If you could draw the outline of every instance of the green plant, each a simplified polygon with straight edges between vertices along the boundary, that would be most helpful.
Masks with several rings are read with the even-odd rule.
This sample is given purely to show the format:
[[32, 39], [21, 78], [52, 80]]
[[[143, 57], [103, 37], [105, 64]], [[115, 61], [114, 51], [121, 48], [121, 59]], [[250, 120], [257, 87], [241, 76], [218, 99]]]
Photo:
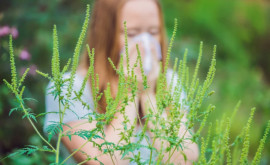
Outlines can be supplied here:
[[[139, 49], [137, 44], [138, 55], [136, 64], [133, 66], [127, 66], [128, 76], [125, 76], [123, 62], [124, 59], [122, 54], [120, 61], [120, 67], [117, 68], [110, 59], [108, 59], [119, 76], [118, 93], [114, 99], [111, 94], [110, 83], [104, 93], [99, 93], [99, 76], [94, 74], [94, 61], [95, 53], [93, 48], [91, 51], [87, 44], [86, 46], [90, 61], [90, 66], [79, 91], [74, 90], [74, 79], [78, 65], [79, 57], [88, 24], [90, 8], [88, 4], [86, 17], [77, 43], [74, 52], [73, 56], [61, 70], [60, 66], [59, 49], [58, 39], [56, 26], [54, 26], [53, 33], [53, 55], [51, 63], [52, 69], [51, 75], [37, 70], [37, 73], [53, 82], [50, 92], [58, 102], [59, 108], [59, 121], [48, 126], [47, 130], [48, 138], [42, 135], [36, 126], [36, 120], [37, 116], [47, 115], [45, 113], [36, 115], [25, 103], [32, 99], [24, 98], [25, 86], [22, 85], [29, 70], [28, 68], [19, 80], [18, 78], [13, 51], [12, 36], [10, 36], [9, 49], [10, 47], [11, 83], [4, 79], [5, 84], [15, 96], [19, 107], [10, 110], [10, 114], [15, 111], [23, 112], [23, 117], [28, 120], [45, 145], [29, 145], [7, 156], [8, 157], [25, 154], [30, 155], [38, 151], [52, 153], [55, 155], [54, 164], [63, 164], [83, 147], [88, 143], [92, 143], [104, 154], [109, 154], [114, 165], [113, 155], [115, 151], [120, 151], [123, 159], [127, 159], [138, 164], [169, 164], [173, 161], [171, 159], [175, 152], [184, 150], [186, 141], [197, 143], [201, 142], [201, 154], [198, 162], [194, 162], [194, 164], [223, 164], [225, 160], [227, 164], [238, 163], [245, 164], [249, 163], [248, 156], [250, 128], [255, 109], [252, 109], [248, 122], [239, 137], [231, 144], [229, 140], [231, 121], [239, 107], [239, 103], [236, 107], [235, 112], [231, 117], [217, 121], [215, 125], [209, 127], [207, 138], [202, 137], [201, 132], [207, 124], [207, 119], [209, 115], [216, 107], [210, 104], [207, 109], [203, 109], [202, 105], [205, 100], [214, 93], [210, 88], [214, 78], [216, 69], [216, 46], [214, 46], [213, 54], [210, 66], [205, 80], [201, 83], [198, 77], [198, 73], [202, 57], [203, 43], [201, 42], [198, 58], [193, 75], [190, 80], [187, 58], [188, 50], [185, 51], [183, 60], [176, 59], [173, 68], [173, 75], [170, 83], [167, 82], [166, 75], [169, 64], [171, 51], [177, 28], [177, 20], [175, 20], [175, 25], [173, 34], [169, 45], [164, 72], [161, 72], [157, 81], [156, 101], [156, 105], [153, 105], [149, 96], [148, 113], [143, 124], [138, 114], [139, 123], [143, 129], [141, 133], [136, 134], [135, 131], [136, 122], [131, 123], [126, 116], [125, 109], [129, 101], [135, 102], [135, 96], [140, 92], [137, 87], [138, 83], [137, 78], [134, 72], [134, 68], [139, 67], [143, 76], [144, 91], [148, 88], [147, 77], [144, 73]], [[71, 100], [78, 100], [87, 110], [91, 107], [81, 99], [81, 98], [89, 77], [91, 78], [91, 83], [93, 91], [94, 108], [93, 113], [89, 113], [87, 117], [89, 123], [96, 121], [96, 128], [89, 131], [83, 130], [75, 132], [70, 131], [71, 127], [63, 122], [64, 115], [71, 107]], [[105, 126], [110, 124], [114, 117], [118, 112], [124, 116], [123, 129], [121, 133], [121, 139], [117, 144], [106, 141], [104, 130]], [[75, 135], [87, 139], [86, 143], [74, 151], [67, 157], [60, 161], [60, 152], [61, 138], [66, 136], [70, 138]], [[260, 158], [270, 127], [269, 123], [259, 146], [258, 150], [252, 163], [257, 165], [260, 161]], [[105, 95], [107, 105], [105, 114], [99, 114], [95, 110], [102, 95]], [[144, 161], [140, 160], [140, 152], [136, 153], [139, 148], [150, 148], [151, 154], [148, 160]], [[89, 154], [87, 159], [79, 164], [82, 164], [90, 160], [94, 160], [99, 161], [101, 165], [103, 161], [96, 157], [91, 157]], [[152, 144], [146, 135], [146, 131], [150, 131], [153, 135]], [[129, 65], [128, 43], [126, 39], [126, 60]], [[71, 67], [71, 74], [70, 78], [64, 78], [63, 76]], [[148, 146], [139, 144], [144, 138], [148, 141]], [[158, 150], [153, 145], [159, 141], [162, 147]], [[181, 94], [186, 91], [186, 97], [180, 103]], [[94, 139], [102, 139], [105, 141], [100, 144], [95, 143]], [[51, 142], [53, 136], [57, 136], [56, 145]], [[133, 142], [131, 137], [139, 137], [139, 142]], [[185, 128], [185, 132], [179, 137], [179, 130]], [[63, 131], [63, 126], [69, 126], [70, 130]], [[212, 147], [208, 147], [209, 140], [212, 139]], [[210, 150], [212, 154], [208, 157], [204, 156]], [[67, 87], [67, 93], [63, 93], [63, 87]], [[152, 129], [148, 129], [148, 124], [153, 124]], [[199, 124], [199, 128], [194, 130], [195, 124]], [[167, 117], [162, 116], [162, 114], [169, 112]], [[164, 154], [168, 154], [168, 158], [164, 160]], [[77, 97], [71, 98], [73, 92]], [[183, 159], [187, 158], [182, 151]], [[238, 146], [243, 144], [243, 148]]]

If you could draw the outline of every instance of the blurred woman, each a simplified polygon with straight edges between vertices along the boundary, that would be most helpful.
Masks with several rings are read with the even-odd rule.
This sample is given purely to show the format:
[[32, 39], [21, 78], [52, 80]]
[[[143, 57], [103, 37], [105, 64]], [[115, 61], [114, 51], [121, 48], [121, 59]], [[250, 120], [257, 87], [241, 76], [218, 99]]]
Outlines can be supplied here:
[[[124, 47], [125, 40], [124, 25], [125, 20], [127, 24], [130, 62], [131, 67], [135, 62], [137, 57], [136, 44], [138, 40], [144, 63], [144, 67], [150, 88], [141, 92], [135, 99], [135, 103], [140, 107], [138, 110], [132, 101], [126, 108], [126, 114], [131, 122], [137, 119], [137, 110], [142, 116], [146, 115], [146, 108], [145, 103], [149, 96], [154, 105], [156, 101], [155, 96], [155, 87], [159, 72], [161, 69], [159, 63], [161, 60], [164, 68], [166, 56], [166, 42], [165, 29], [161, 7], [159, 0], [96, 0], [92, 15], [91, 24], [89, 28], [89, 44], [90, 48], [95, 48], [95, 57], [94, 72], [99, 75], [99, 87], [101, 94], [106, 88], [108, 83], [110, 83], [113, 98], [117, 95], [118, 80], [118, 76], [109, 63], [108, 58], [112, 59], [113, 63], [117, 66], [119, 65], [120, 55]], [[109, 154], [99, 156], [101, 152], [89, 142], [80, 150], [84, 152], [78, 152], [72, 157], [75, 159], [69, 159], [70, 163], [81, 162], [85, 160], [88, 156], [93, 157], [98, 156], [98, 159], [105, 165], [112, 164], [111, 158]], [[184, 151], [188, 159], [186, 163], [183, 157], [181, 151], [176, 151], [171, 159], [174, 164], [190, 164], [198, 159], [198, 145], [190, 142], [186, 144]], [[122, 123], [124, 119], [119, 113], [116, 113], [116, 118], [112, 121], [110, 125], [106, 126], [105, 132], [107, 141], [117, 143], [120, 139], [120, 134], [122, 127]], [[82, 124], [79, 127], [78, 124], [83, 123], [84, 119], [79, 120], [72, 112], [66, 112], [63, 122], [72, 127], [77, 126], [71, 131], [82, 130], [93, 130], [96, 126], [96, 122]], [[71, 152], [76, 149], [85, 144], [86, 140], [73, 135], [71, 140], [67, 137], [62, 138], [62, 142], [66, 148], [62, 148], [62, 154], [68, 154], [67, 151]], [[90, 64], [88, 55], [84, 54], [76, 74], [75, 81], [75, 88], [79, 89], [85, 75]], [[57, 111], [55, 102], [53, 96], [46, 95], [46, 105], [47, 112]], [[91, 87], [89, 82], [82, 98], [88, 103], [93, 106], [93, 100]], [[83, 109], [82, 104], [74, 102], [74, 111], [80, 117], [85, 116], [89, 111]], [[129, 164], [129, 160], [122, 160], [119, 152], [115, 152], [113, 159], [118, 164]], [[99, 102], [98, 110], [96, 109], [99, 113], [105, 113], [106, 102], [103, 96]], [[57, 115], [51, 113], [46, 116], [45, 127], [50, 122], [59, 120]], [[140, 149], [142, 161], [148, 159], [150, 155], [150, 151], [145, 149]], [[139, 82], [138, 86], [142, 86], [142, 80], [139, 69], [135, 69], [135, 72], [138, 77]], [[99, 164], [99, 162], [91, 160], [85, 164]], [[179, 136], [185, 131], [185, 127], [181, 126]], [[157, 140], [155, 144], [155, 148], [160, 149], [160, 144]], [[154, 137], [149, 130], [146, 134], [150, 137]], [[163, 161], [168, 160], [168, 155], [165, 153]], [[98, 139], [94, 142], [100, 144], [104, 141]], [[168, 80], [170, 80], [171, 70], [167, 73]], [[64, 127], [64, 131], [68, 129], [68, 127]], [[146, 145], [146, 141], [141, 142]], [[190, 136], [187, 132], [186, 136]], [[137, 129], [140, 129], [139, 124]]]

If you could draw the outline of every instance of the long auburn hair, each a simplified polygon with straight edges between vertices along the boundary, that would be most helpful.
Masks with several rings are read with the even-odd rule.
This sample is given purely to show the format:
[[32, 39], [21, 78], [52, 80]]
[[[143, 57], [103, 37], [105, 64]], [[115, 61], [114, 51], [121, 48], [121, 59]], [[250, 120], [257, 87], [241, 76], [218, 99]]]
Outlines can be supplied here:
[[[99, 92], [103, 93], [107, 86], [107, 83], [110, 83], [112, 87], [117, 85], [118, 81], [118, 77], [116, 73], [110, 64], [108, 58], [110, 57], [114, 64], [117, 66], [120, 60], [120, 34], [121, 30], [120, 26], [125, 26], [120, 21], [120, 12], [126, 2], [130, 0], [97, 0], [94, 5], [90, 25], [88, 31], [88, 43], [90, 48], [95, 48], [95, 53], [94, 72], [99, 75]], [[166, 39], [166, 34], [163, 15], [161, 5], [159, 0], [151, 0], [157, 3], [159, 11], [160, 23], [160, 33], [161, 39], [160, 41], [162, 53], [162, 60], [163, 68], [165, 64], [167, 42]], [[101, 113], [106, 113], [106, 103], [104, 94], [98, 103], [98, 107], [97, 111]], [[89, 60], [87, 53], [84, 54], [80, 62], [80, 65], [82, 68], [87, 70], [90, 65]], [[115, 97], [117, 92], [116, 89], [111, 88], [112, 92], [112, 97]]]

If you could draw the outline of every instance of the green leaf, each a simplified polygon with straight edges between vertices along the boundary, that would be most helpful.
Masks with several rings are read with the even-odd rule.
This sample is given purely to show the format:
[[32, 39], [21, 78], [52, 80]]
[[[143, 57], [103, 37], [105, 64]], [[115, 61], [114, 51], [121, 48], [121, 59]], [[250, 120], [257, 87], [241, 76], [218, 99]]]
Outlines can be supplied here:
[[58, 112], [43, 112], [45, 113], [41, 113], [35, 116], [36, 118], [49, 114], [53, 113], [58, 114], [60, 113]]
[[54, 121], [50, 122], [54, 124], [51, 124], [47, 127], [45, 131], [48, 133], [48, 141], [50, 142], [53, 136], [59, 133], [61, 129], [63, 131], [62, 125], [58, 122], [52, 122]]
[[11, 114], [15, 111], [21, 110], [20, 109], [20, 107], [16, 107], [16, 108], [11, 109], [9, 113], [9, 116], [11, 116]]
[[25, 155], [30, 155], [34, 153], [35, 152], [41, 150], [36, 146], [32, 145], [28, 145], [27, 147], [20, 149], [8, 155], [7, 157], [12, 157], [27, 154]]

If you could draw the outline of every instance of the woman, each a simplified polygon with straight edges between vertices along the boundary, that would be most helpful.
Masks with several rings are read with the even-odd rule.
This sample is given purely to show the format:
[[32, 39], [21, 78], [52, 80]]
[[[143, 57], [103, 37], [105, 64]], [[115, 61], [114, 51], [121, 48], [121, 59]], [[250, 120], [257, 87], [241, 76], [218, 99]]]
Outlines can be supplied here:
[[[92, 14], [91, 25], [89, 31], [89, 44], [91, 48], [95, 48], [96, 52], [95, 61], [95, 73], [99, 75], [99, 89], [103, 92], [106, 88], [108, 81], [111, 86], [112, 96], [116, 97], [118, 82], [118, 77], [108, 61], [109, 56], [115, 65], [119, 65], [120, 54], [125, 42], [123, 21], [127, 21], [127, 26], [131, 66], [136, 60], [137, 54], [134, 39], [143, 34], [159, 42], [161, 58], [158, 57], [158, 52], [155, 48], [151, 49], [152, 54], [151, 67], [148, 74], [148, 81], [150, 88], [140, 93], [135, 99], [135, 103], [141, 106], [141, 112], [142, 116], [146, 115], [145, 108], [145, 103], [149, 96], [155, 106], [155, 86], [158, 75], [160, 69], [159, 62], [162, 61], [164, 67], [165, 62], [166, 42], [164, 24], [160, 3], [156, 0], [97, 0]], [[106, 127], [105, 132], [107, 141], [117, 143], [120, 139], [118, 128], [122, 128], [122, 124], [123, 118], [120, 114], [116, 113], [116, 118]], [[96, 127], [96, 122], [83, 124], [77, 127], [78, 124], [83, 123], [84, 120], [78, 120], [71, 112], [67, 112], [63, 122], [72, 127], [77, 126], [71, 131], [82, 130], [90, 130]], [[72, 157], [76, 160], [70, 160], [79, 162], [83, 161], [87, 158], [86, 154], [92, 157], [97, 156], [101, 153], [97, 148], [93, 147], [91, 143], [88, 143], [81, 149], [84, 152], [78, 152]], [[85, 53], [78, 68], [75, 80], [75, 87], [79, 88], [83, 78], [86, 74], [89, 63], [88, 57]], [[68, 151], [71, 152], [84, 144], [87, 141], [74, 135], [71, 140], [66, 137], [62, 138], [62, 142]], [[185, 151], [188, 160], [185, 164], [190, 164], [198, 158], [198, 145], [190, 143]], [[127, 115], [132, 124], [136, 119], [138, 109], [131, 101], [126, 109]], [[55, 111], [55, 102], [52, 95], [46, 95], [46, 108], [48, 112]], [[89, 84], [84, 92], [83, 97], [89, 104], [93, 105], [93, 101]], [[171, 160], [176, 164], [185, 163], [180, 151], [176, 151]], [[129, 164], [129, 160], [121, 160], [120, 152], [116, 152], [113, 160], [119, 164]], [[104, 165], [112, 164], [109, 154], [97, 157]], [[82, 109], [80, 104], [74, 103], [76, 113], [81, 117], [88, 113]], [[57, 115], [51, 113], [46, 116], [45, 127], [51, 121], [57, 121]], [[106, 105], [105, 99], [103, 96], [99, 102], [99, 107], [98, 112], [104, 113]], [[147, 56], [145, 51], [142, 49], [142, 60], [145, 60]], [[149, 156], [148, 151], [142, 150], [141, 152], [145, 157]], [[135, 70], [139, 80], [141, 79], [139, 70]], [[86, 164], [100, 164], [96, 161], [90, 161]], [[160, 143], [156, 142], [155, 146], [158, 150], [160, 147]], [[164, 161], [168, 159], [168, 155], [164, 155]], [[102, 143], [102, 140], [96, 140], [97, 143]], [[64, 127], [64, 131], [70, 128]], [[65, 147], [62, 152], [66, 152]], [[139, 85], [143, 84], [139, 81]], [[148, 94], [146, 99], [146, 92]]]

